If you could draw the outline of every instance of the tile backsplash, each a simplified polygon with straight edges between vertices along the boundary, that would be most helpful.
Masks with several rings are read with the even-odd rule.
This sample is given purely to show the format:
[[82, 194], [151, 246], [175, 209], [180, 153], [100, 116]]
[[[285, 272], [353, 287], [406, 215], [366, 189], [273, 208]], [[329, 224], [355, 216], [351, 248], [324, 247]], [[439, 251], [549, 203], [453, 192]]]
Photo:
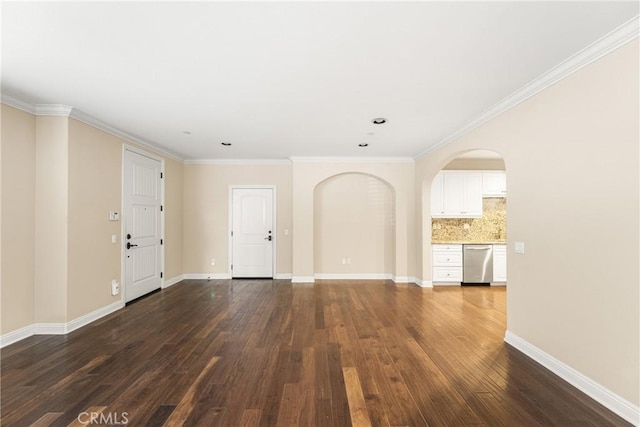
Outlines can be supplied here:
[[483, 216], [480, 218], [438, 218], [432, 219], [432, 243], [491, 243], [506, 242], [506, 198], [483, 198]]

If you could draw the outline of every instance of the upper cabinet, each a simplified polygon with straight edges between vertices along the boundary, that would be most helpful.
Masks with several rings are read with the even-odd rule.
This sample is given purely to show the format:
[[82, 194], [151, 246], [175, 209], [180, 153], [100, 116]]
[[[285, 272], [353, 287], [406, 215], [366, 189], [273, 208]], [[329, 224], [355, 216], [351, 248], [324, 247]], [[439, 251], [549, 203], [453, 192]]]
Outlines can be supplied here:
[[482, 174], [478, 172], [454, 171], [441, 171], [435, 178], [432, 184], [431, 201], [431, 216], [433, 217], [473, 218], [482, 216], [482, 207], [483, 185]]
[[504, 171], [493, 171], [489, 172], [482, 172], [483, 190], [483, 197], [506, 197], [506, 175]]

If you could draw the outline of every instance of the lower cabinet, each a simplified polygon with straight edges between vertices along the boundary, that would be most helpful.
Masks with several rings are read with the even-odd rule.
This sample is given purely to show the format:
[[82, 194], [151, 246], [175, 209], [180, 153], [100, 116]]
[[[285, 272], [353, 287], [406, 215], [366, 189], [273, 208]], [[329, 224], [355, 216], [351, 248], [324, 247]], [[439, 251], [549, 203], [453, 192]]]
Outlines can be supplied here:
[[433, 283], [448, 284], [460, 284], [462, 281], [462, 269], [463, 265], [462, 252], [462, 245], [454, 244], [449, 245], [432, 245], [432, 258], [433, 272], [432, 279]]
[[506, 245], [493, 245], [493, 282], [507, 282], [507, 249]]

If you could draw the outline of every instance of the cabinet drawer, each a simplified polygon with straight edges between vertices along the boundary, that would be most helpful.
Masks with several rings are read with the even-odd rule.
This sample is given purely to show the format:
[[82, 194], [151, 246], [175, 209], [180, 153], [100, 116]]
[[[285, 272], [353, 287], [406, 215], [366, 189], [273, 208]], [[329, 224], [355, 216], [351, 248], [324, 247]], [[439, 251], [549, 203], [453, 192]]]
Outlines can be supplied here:
[[462, 267], [462, 252], [433, 252], [433, 266], [453, 266]]
[[458, 252], [462, 253], [462, 245], [460, 244], [434, 244], [436, 245], [432, 245], [432, 252]]
[[462, 267], [433, 267], [433, 282], [462, 282]]

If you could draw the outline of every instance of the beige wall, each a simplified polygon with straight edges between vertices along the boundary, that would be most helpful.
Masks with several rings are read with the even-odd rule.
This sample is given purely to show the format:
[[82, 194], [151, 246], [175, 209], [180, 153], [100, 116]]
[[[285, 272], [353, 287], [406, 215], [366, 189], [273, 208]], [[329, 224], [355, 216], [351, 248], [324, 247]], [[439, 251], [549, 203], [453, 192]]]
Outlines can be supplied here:
[[[120, 300], [120, 296], [111, 296], [111, 280], [121, 280], [121, 222], [108, 221], [108, 211], [121, 209], [123, 140], [75, 120], [60, 116], [35, 116], [2, 104], [2, 248], [2, 335], [36, 323], [65, 323]], [[182, 275], [182, 164], [165, 158], [165, 262], [166, 278]], [[118, 244], [111, 243], [111, 237], [118, 236]]]
[[37, 116], [36, 121], [36, 167], [35, 246], [35, 323], [65, 323], [68, 319], [67, 315], [68, 245], [68, 180], [69, 130], [67, 117], [45, 116]]
[[2, 105], [1, 114], [1, 181], [2, 217], [1, 247], [2, 261], [1, 278], [2, 288], [1, 325], [0, 334], [4, 334], [32, 324], [34, 320], [34, 275], [35, 241], [35, 162], [36, 150], [35, 117], [29, 114], [8, 106]]
[[[228, 258], [229, 230], [229, 186], [234, 185], [276, 185], [276, 274], [289, 274], [292, 270], [291, 234], [292, 228], [291, 209], [292, 199], [291, 164], [208, 164], [204, 165], [188, 164], [184, 167], [183, 186], [184, 219], [183, 236], [183, 267], [185, 273], [200, 274], [206, 273], [217, 274], [229, 274]], [[210, 258], [216, 258], [216, 266], [210, 266]], [[289, 235], [284, 234], [285, 229], [289, 229]]]
[[[418, 213], [429, 212], [429, 195], [431, 181], [439, 169], [460, 153], [472, 149], [490, 149], [502, 154], [505, 160], [509, 190], [508, 213], [508, 330], [558, 359], [636, 405], [640, 404], [639, 377], [640, 343], [639, 162], [639, 49], [637, 40], [604, 57], [464, 136], [421, 159], [416, 166]], [[423, 278], [430, 278], [430, 227], [426, 221], [421, 224], [424, 249], [421, 266]], [[526, 254], [514, 254], [514, 241], [526, 242]]]
[[360, 173], [370, 175], [386, 181], [395, 191], [395, 265], [392, 273], [399, 277], [409, 277], [414, 275], [415, 259], [413, 250], [414, 246], [414, 233], [415, 215], [413, 194], [414, 190], [414, 162], [320, 162], [293, 162], [293, 169], [293, 225], [294, 229], [293, 242], [293, 277], [311, 279], [314, 274], [314, 192], [317, 185], [323, 181], [333, 176], [346, 173]]
[[448, 170], [505, 170], [505, 164], [503, 159], [484, 159], [462, 158], [458, 158], [452, 160], [441, 169]]
[[183, 256], [183, 164], [170, 159], [165, 159], [165, 170], [164, 174], [165, 180], [165, 230], [164, 234], [165, 254], [165, 279], [171, 279], [182, 275], [184, 271], [182, 266]]
[[[111, 210], [120, 211], [122, 186], [122, 141], [118, 138], [73, 119], [69, 121], [69, 212], [68, 285], [67, 290], [68, 308], [67, 313], [69, 319], [73, 319], [119, 300], [120, 296], [111, 296], [111, 283], [113, 279], [120, 281], [121, 274], [120, 243], [121, 221], [109, 221], [108, 214]], [[118, 235], [118, 243], [112, 243], [111, 235]]]
[[[392, 188], [388, 184], [372, 176], [360, 174], [341, 174], [322, 182], [315, 188], [314, 205], [314, 274], [390, 274], [394, 271], [395, 259], [395, 220], [394, 216], [395, 198]], [[351, 260], [350, 264], [342, 264], [343, 258]]]

